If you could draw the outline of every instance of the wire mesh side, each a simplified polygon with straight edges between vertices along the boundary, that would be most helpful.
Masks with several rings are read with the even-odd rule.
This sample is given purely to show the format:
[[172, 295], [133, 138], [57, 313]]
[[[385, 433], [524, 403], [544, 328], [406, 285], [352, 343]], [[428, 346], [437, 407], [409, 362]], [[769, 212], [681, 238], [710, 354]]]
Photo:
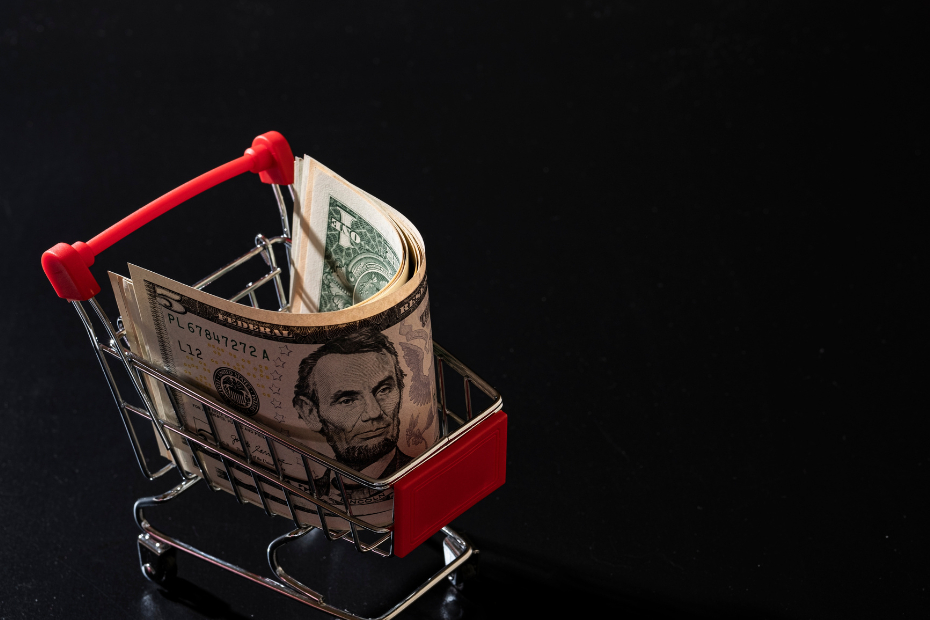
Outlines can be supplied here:
[[[146, 456], [132, 417], [128, 415], [134, 408], [132, 404], [124, 399], [107, 356], [108, 354], [119, 359], [132, 384], [147, 410], [152, 410], [148, 392], [138, 374], [131, 364], [131, 354], [124, 350], [119, 341], [125, 334], [124, 330], [116, 331], [103, 310], [92, 298], [88, 303], [92, 306], [109, 337], [107, 342], [98, 337], [91, 318], [84, 306], [84, 302], [74, 301], [73, 305], [87, 333], [118, 409], [138, 464], [144, 476], [151, 481], [158, 478], [175, 468], [177, 460], [166, 435], [161, 432], [159, 438], [165, 447], [174, 456], [173, 461], [155, 470], [150, 465], [151, 459]], [[181, 472], [182, 478], [188, 477]], [[147, 414], [150, 420], [154, 418]]]
[[[162, 475], [177, 465], [183, 479], [204, 478], [213, 490], [220, 490], [219, 481], [225, 480], [239, 503], [255, 503], [269, 515], [277, 513], [290, 518], [298, 528], [315, 526], [298, 517], [298, 511], [311, 511], [328, 540], [347, 540], [360, 551], [387, 555], [391, 554], [391, 524], [376, 525], [353, 513], [345, 488], [347, 481], [375, 492], [388, 492], [395, 481], [452, 443], [472, 426], [502, 407], [499, 394], [440, 346], [434, 345], [439, 417], [441, 435], [436, 445], [387, 478], [375, 479], [346, 468], [336, 461], [291, 440], [227, 407], [208, 394], [134, 355], [129, 349], [124, 332], [115, 330], [102, 308], [94, 299], [89, 302], [108, 337], [107, 343], [97, 338], [88, 313], [79, 301], [75, 306], [88, 332], [122, 417], [141, 470], [150, 480]], [[274, 249], [279, 244], [289, 254], [290, 238], [282, 196], [279, 187], [275, 193], [285, 235], [269, 238], [257, 234], [254, 247], [194, 284], [194, 288], [202, 290], [239, 267], [260, 256], [268, 268], [264, 275], [249, 283], [230, 299], [237, 302], [247, 299], [254, 306], [258, 306], [256, 292], [266, 286], [273, 287], [280, 311], [287, 311], [289, 306]], [[156, 472], [150, 466], [131, 420], [137, 415], [153, 422], [160, 441], [174, 461]], [[180, 424], [178, 395], [192, 399], [202, 406], [211, 432], [194, 432]], [[464, 378], [466, 414], [460, 416], [452, 412], [447, 402], [446, 365]], [[341, 506], [325, 502], [316, 489], [311, 464], [330, 470], [342, 498]], [[120, 359], [141, 402], [140, 406], [127, 402], [120, 393], [107, 357]], [[238, 450], [220, 444], [214, 418], [215, 414], [232, 421], [238, 441]], [[306, 480], [285, 476], [280, 455], [284, 450], [298, 454]], [[270, 456], [270, 463], [259, 462], [251, 456], [245, 430], [258, 437]], [[156, 389], [153, 383], [164, 387], [173, 412], [158, 412], [148, 388]], [[492, 401], [478, 416], [472, 412], [471, 386], [475, 386]], [[208, 460], [221, 465], [215, 476], [209, 471]], [[250, 483], [243, 485], [236, 472], [244, 475]], [[246, 491], [257, 498], [258, 502], [248, 499]], [[299, 506], [294, 499], [299, 499], [309, 506]], [[333, 519], [340, 521], [340, 527], [333, 527]], [[166, 420], [172, 414], [177, 423]]]
[[[271, 515], [268, 502], [282, 499], [287, 509], [276, 513], [291, 519], [297, 527], [320, 527], [329, 540], [347, 540], [361, 552], [374, 552], [379, 555], [390, 555], [392, 523], [377, 525], [353, 513], [346, 499], [345, 484], [347, 480], [376, 492], [388, 490], [396, 479], [441, 451], [473, 426], [500, 409], [500, 396], [490, 390], [484, 394], [492, 400], [491, 405], [468, 421], [448, 410], [448, 416], [463, 423], [460, 427], [443, 438], [434, 446], [392, 477], [384, 479], [373, 479], [346, 468], [338, 462], [268, 428], [216, 401], [213, 397], [141, 360], [133, 358], [132, 363], [138, 372], [149, 376], [174, 391], [199, 402], [204, 409], [233, 419], [239, 437], [240, 450], [234, 451], [218, 443], [215, 430], [209, 437], [163, 420], [157, 422], [164, 430], [189, 446], [201, 470], [201, 476], [211, 481], [202, 464], [205, 456], [221, 463], [226, 470], [226, 477], [239, 503], [257, 503], [246, 499], [240, 489], [241, 483], [235, 475], [235, 469], [251, 478], [254, 485], [249, 491], [259, 497], [257, 505]], [[343, 498], [342, 507], [330, 504], [317, 494], [310, 467], [310, 462], [332, 471]], [[277, 456], [283, 449], [299, 454], [307, 479], [293, 479], [284, 475]], [[437, 344], [435, 348], [437, 357], [456, 372], [464, 372], [460, 385], [487, 385]], [[274, 458], [272, 468], [249, 456], [249, 443], [245, 437], [245, 429], [259, 437]], [[298, 517], [294, 497], [314, 506], [319, 525], [309, 525]], [[127, 410], [150, 419], [148, 411], [131, 407]], [[348, 527], [332, 527], [331, 519], [342, 520]]]
[[[75, 304], [92, 340], [120, 411], [141, 470], [151, 480], [175, 468], [172, 462], [156, 472], [150, 467], [129, 414], [154, 422], [156, 430], [175, 463], [181, 463], [178, 452], [179, 446], [184, 445], [199, 471], [188, 471], [178, 468], [183, 478], [200, 477], [208, 481], [214, 490], [221, 489], [207, 472], [204, 455], [222, 463], [233, 493], [240, 503], [249, 503], [242, 494], [234, 472], [236, 468], [250, 477], [263, 510], [270, 516], [268, 486], [282, 496], [291, 520], [298, 527], [315, 527], [299, 520], [293, 498], [299, 498], [312, 505], [322, 529], [329, 540], [347, 540], [360, 551], [386, 555], [391, 553], [391, 524], [377, 526], [355, 515], [347, 502], [341, 507], [325, 502], [317, 493], [309, 466], [311, 462], [332, 470], [345, 500], [345, 479], [375, 491], [388, 489], [395, 480], [448, 445], [475, 423], [500, 409], [500, 397], [495, 391], [439, 345], [433, 343], [438, 366], [437, 387], [442, 395], [439, 405], [441, 414], [458, 423], [460, 427], [453, 432], [449, 424], [443, 424], [445, 434], [435, 446], [388, 479], [376, 480], [346, 469], [337, 462], [267, 428], [218, 402], [211, 396], [133, 355], [125, 345], [124, 332], [115, 330], [99, 304], [92, 300], [93, 309], [110, 337], [108, 342], [102, 342], [96, 335], [88, 314], [80, 303]], [[249, 446], [242, 429], [247, 428], [260, 437], [273, 457], [273, 469], [251, 459], [248, 448], [235, 453], [218, 444], [215, 426], [211, 438], [161, 419], [147, 390], [143, 375], [150, 377], [166, 387], [176, 415], [177, 403], [172, 394], [176, 391], [199, 402], [212, 423], [214, 411], [234, 420], [241, 448]], [[461, 384], [466, 388], [465, 401], [471, 408], [470, 386], [474, 385], [493, 401], [490, 406], [469, 421], [450, 410], [446, 397], [445, 371], [447, 367], [462, 376]], [[136, 406], [122, 398], [107, 357], [118, 359], [126, 369], [144, 405]], [[299, 453], [307, 477], [306, 481], [286, 478], [279, 464], [278, 453], [282, 448]], [[336, 528], [330, 525], [333, 518], [340, 520], [349, 527]], [[306, 482], [306, 488], [297, 485]]]

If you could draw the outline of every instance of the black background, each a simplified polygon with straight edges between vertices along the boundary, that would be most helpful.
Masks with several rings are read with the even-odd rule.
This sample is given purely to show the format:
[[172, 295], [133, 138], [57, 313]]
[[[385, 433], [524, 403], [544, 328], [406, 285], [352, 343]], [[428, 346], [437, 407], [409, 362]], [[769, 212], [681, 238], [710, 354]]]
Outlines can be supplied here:
[[[130, 506], [135, 498], [168, 489], [141, 478], [85, 335], [71, 308], [55, 296], [39, 266], [40, 253], [57, 242], [84, 240], [172, 187], [240, 154], [261, 131], [279, 130], [299, 154], [306, 152], [409, 216], [427, 239], [434, 336], [501, 391], [510, 420], [507, 484], [456, 521], [483, 551], [480, 575], [462, 591], [445, 590], [409, 610], [409, 617], [493, 617], [561, 610], [632, 617], [916, 617], [927, 604], [927, 475], [923, 269], [927, 174], [926, 17], [896, 3], [688, 2], [627, 1], [553, 3], [227, 3], [5, 2], [0, 10], [0, 215], [4, 231], [0, 459], [0, 617], [292, 618], [316, 613], [190, 558], [180, 558], [180, 583], [163, 591], [139, 575]], [[193, 281], [246, 248], [255, 232], [276, 233], [271, 193], [252, 176], [209, 191], [101, 255], [93, 269], [99, 280], [132, 260], [175, 279]], [[263, 547], [288, 524], [204, 491], [198, 500], [160, 524], [206, 538], [205, 547], [264, 573]], [[355, 555], [336, 545], [335, 583], [354, 579]], [[370, 578], [358, 599], [377, 598], [385, 580]]]

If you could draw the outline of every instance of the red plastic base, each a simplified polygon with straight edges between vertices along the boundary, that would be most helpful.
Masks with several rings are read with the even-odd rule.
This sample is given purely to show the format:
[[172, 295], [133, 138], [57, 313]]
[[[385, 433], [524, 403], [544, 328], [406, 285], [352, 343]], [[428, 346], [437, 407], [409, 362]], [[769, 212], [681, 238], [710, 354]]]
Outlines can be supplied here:
[[507, 415], [500, 410], [436, 456], [406, 475], [394, 485], [395, 518], [394, 527], [394, 555], [403, 557], [458, 516], [504, 483], [506, 471], [506, 451]]

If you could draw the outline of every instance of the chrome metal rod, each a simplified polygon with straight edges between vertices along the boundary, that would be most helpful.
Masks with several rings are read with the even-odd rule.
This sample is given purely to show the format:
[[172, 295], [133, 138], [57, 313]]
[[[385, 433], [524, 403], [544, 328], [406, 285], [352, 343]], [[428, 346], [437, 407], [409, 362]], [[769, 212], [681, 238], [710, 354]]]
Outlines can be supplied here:
[[[232, 271], [263, 251], [262, 247], [256, 246], [238, 258], [228, 263], [195, 283], [192, 287], [196, 289], [201, 290], [221, 277]], [[292, 240], [288, 237], [276, 237], [269, 240], [270, 244], [284, 243], [287, 248]]]
[[[291, 236], [290, 223], [287, 214], [284, 199], [280, 187], [280, 185], [272, 184], [273, 190], [278, 208], [282, 226], [282, 230], [283, 236], [290, 238]], [[294, 195], [292, 186], [288, 186], [293, 200]]]
[[234, 420], [258, 434], [270, 437], [277, 443], [325, 467], [340, 471], [347, 478], [374, 490], [383, 490], [391, 486], [407, 473], [433, 457], [463, 436], [474, 426], [502, 409], [502, 400], [499, 395], [491, 405], [465, 425], [439, 440], [434, 446], [389, 477], [377, 479], [346, 469], [338, 462], [261, 425], [218, 402], [200, 390], [184, 383], [154, 366], [135, 357], [131, 362], [142, 372], [213, 409]]
[[117, 406], [126, 431], [130, 439], [134, 454], [141, 471], [150, 480], [154, 480], [165, 472], [165, 467], [156, 472], [152, 472], [148, 465], [139, 440], [133, 424], [122, 405], [124, 401], [121, 396], [116, 382], [92, 325], [90, 318], [79, 301], [73, 302], [73, 304], [86, 330], [102, 370], [107, 380], [113, 398]]
[[267, 238], [260, 234], [255, 237], [256, 244], [261, 244], [264, 248], [264, 254], [266, 262], [271, 268], [273, 272], [277, 271], [277, 275], [274, 278], [275, 290], [279, 305], [279, 311], [286, 311], [289, 307], [281, 278], [281, 271], [278, 267], [276, 258], [270, 243]]
[[[119, 346], [118, 339], [112, 324], [104, 311], [95, 298], [91, 298], [89, 301], [104, 328], [110, 337], [110, 348], [115, 349], [131, 381], [143, 403], [150, 414], [156, 433], [169, 453], [172, 461], [177, 467], [179, 473], [184, 480], [193, 476], [180, 466], [181, 461], [176, 450], [170, 443], [161, 425], [161, 421], [154, 415], [155, 409], [153, 402], [147, 388], [132, 363], [133, 358], [132, 354], [125, 351]], [[172, 404], [177, 411], [176, 404], [172, 400]]]
[[344, 620], [363, 620], [357, 616], [322, 603], [316, 599], [310, 597], [295, 589], [271, 579], [258, 575], [198, 549], [190, 545], [148, 526], [144, 530], [150, 537], [161, 543], [180, 550], [216, 566], [236, 574], [254, 583], [264, 586], [290, 598], [326, 612]]
[[274, 472], [265, 471], [263, 467], [259, 467], [246, 461], [239, 456], [220, 447], [215, 447], [208, 443], [197, 435], [189, 432], [184, 429], [166, 423], [165, 428], [171, 432], [176, 434], [206, 448], [208, 452], [214, 453], [234, 463], [240, 468], [259, 476], [264, 480], [278, 487], [287, 489], [291, 493], [316, 505], [324, 507], [334, 515], [372, 532], [383, 534], [389, 531], [393, 524], [382, 526], [374, 526], [356, 517], [352, 517], [333, 506], [313, 497], [299, 488], [287, 482], [277, 482]]
[[444, 367], [442, 357], [436, 356], [437, 370], [439, 383], [439, 387], [441, 410], [442, 415], [441, 420], [442, 424], [441, 428], [443, 437], [449, 434], [447, 416], [446, 393], [444, 374]]
[[[238, 483], [226, 457], [221, 453], [215, 452], [223, 466], [234, 495], [239, 504], [244, 504], [245, 502], [238, 487]], [[204, 406], [204, 412], [211, 430], [215, 447], [220, 447], [219, 439], [219, 435], [216, 428], [214, 419], [210, 409]]]
[[465, 376], [463, 379], [464, 383], [464, 387], [466, 408], [466, 419], [470, 421], [473, 416], [472, 410], [471, 393], [471, 385], [469, 377]]
[[[282, 272], [279, 267], [253, 283], [251, 283], [245, 288], [234, 296], [230, 298], [230, 301], [237, 302], [244, 297], [251, 294], [254, 291], [270, 281]], [[255, 306], [257, 308], [257, 301]]]
[[[318, 495], [312, 471], [310, 467], [306, 456], [301, 453], [300, 457], [307, 476], [308, 487], [314, 499], [318, 499]], [[315, 502], [318, 517], [320, 521], [322, 529], [327, 538], [331, 540], [330, 533], [327, 522], [325, 511], [321, 502]]]
[[[333, 607], [325, 603], [322, 594], [311, 589], [286, 573], [277, 558], [277, 551], [287, 544], [294, 541], [311, 532], [315, 528], [299, 528], [274, 540], [268, 547], [267, 554], [269, 565], [274, 574], [291, 588], [317, 603], [307, 603], [316, 608], [341, 618], [349, 618], [353, 620], [365, 620], [343, 609]], [[394, 618], [429, 590], [456, 571], [474, 555], [475, 549], [460, 537], [450, 528], [445, 527], [442, 531], [455, 542], [457, 557], [437, 572], [396, 605], [383, 614], [369, 620], [390, 620]]]

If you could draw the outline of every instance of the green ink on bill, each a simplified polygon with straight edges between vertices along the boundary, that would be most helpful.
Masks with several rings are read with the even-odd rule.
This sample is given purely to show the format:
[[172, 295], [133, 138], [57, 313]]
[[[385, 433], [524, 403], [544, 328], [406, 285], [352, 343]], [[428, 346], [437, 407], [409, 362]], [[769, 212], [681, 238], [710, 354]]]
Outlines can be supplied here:
[[390, 282], [400, 265], [400, 259], [383, 236], [364, 218], [334, 197], [330, 196], [323, 271], [321, 282], [319, 311], [326, 312], [341, 310], [361, 302], [378, 293]]

